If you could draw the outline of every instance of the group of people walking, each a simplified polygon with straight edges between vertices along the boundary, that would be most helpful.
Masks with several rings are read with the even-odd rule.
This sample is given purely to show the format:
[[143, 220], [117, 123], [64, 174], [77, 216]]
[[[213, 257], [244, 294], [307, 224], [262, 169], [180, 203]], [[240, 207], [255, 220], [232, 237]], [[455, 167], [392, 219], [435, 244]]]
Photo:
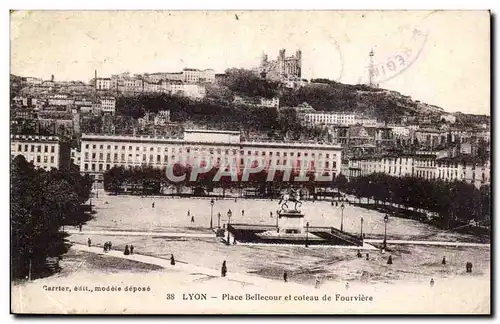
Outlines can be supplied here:
[[111, 241], [106, 241], [108, 242], [105, 242], [103, 247], [104, 251], [105, 252], [109, 251], [110, 249], [111, 251], [112, 245]]
[[127, 245], [125, 246], [124, 255], [129, 255], [134, 253], [134, 247], [131, 243], [130, 247], [129, 249], [129, 245]]

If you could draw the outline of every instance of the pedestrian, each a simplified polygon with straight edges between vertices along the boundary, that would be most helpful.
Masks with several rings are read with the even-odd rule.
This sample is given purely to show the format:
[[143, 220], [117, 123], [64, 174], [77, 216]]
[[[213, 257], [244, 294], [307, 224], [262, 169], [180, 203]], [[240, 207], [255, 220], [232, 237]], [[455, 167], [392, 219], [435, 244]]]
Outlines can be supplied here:
[[316, 275], [315, 280], [315, 288], [319, 288], [320, 284], [320, 280], [318, 275]]
[[446, 260], [444, 256], [442, 260], [442, 265], [446, 265]]
[[273, 218], [273, 214], [271, 210], [270, 214], [270, 218]]
[[369, 253], [366, 253], [366, 260], [369, 260]]
[[194, 220], [194, 215], [192, 215], [191, 218], [191, 223], [192, 223], [196, 222]]
[[360, 258], [362, 257], [362, 255], [359, 249], [357, 252], [357, 257]]
[[130, 254], [129, 247], [128, 245], [125, 246], [124, 255], [129, 255]]
[[285, 282], [287, 282], [288, 276], [286, 271], [284, 271], [283, 276], [284, 283]]
[[107, 248], [108, 248], [107, 242], [105, 242], [103, 246], [103, 251], [106, 252], [107, 252]]
[[82, 229], [82, 225], [80, 222], [79, 226], [79, 230], [81, 233]]
[[244, 210], [242, 210], [242, 216], [244, 216]]
[[472, 270], [473, 266], [472, 262], [469, 262], [469, 272], [472, 273]]
[[237, 243], [236, 239], [235, 238], [234, 236], [233, 239], [233, 245], [236, 245]]
[[346, 282], [345, 289], [348, 290], [349, 288], [349, 284], [350, 283]]
[[237, 202], [237, 198], [235, 198], [235, 204]]
[[225, 262], [224, 260], [222, 264], [221, 273], [222, 277], [225, 277], [227, 272], [226, 260]]
[[187, 215], [189, 218], [190, 214], [190, 210], [188, 210]]
[[434, 285], [434, 281], [431, 277], [430, 284], [430, 286], [433, 287]]
[[155, 203], [153, 201], [152, 206], [152, 208], [155, 208]]
[[172, 253], [170, 259], [170, 264], [173, 265], [175, 265], [175, 259]]
[[134, 248], [134, 247], [131, 243], [130, 248], [130, 254], [133, 254]]
[[89, 237], [88, 239], [87, 243], [88, 241], [88, 245], [90, 248], [91, 244], [91, 240]]
[[392, 257], [392, 255], [390, 255], [388, 259], [387, 264], [391, 264], [389, 265], [393, 264]]
[[111, 241], [108, 241], [108, 249], [111, 250], [112, 246], [112, 245]]

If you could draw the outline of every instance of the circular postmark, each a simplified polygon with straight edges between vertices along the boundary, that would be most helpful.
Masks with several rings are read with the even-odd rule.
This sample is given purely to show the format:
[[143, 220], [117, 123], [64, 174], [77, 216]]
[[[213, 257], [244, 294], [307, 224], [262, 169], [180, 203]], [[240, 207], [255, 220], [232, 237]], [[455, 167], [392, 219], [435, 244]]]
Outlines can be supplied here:
[[373, 58], [371, 58], [372, 63], [365, 67], [366, 74], [368, 77], [368, 83], [375, 85], [389, 80], [400, 74], [406, 70], [417, 60], [425, 45], [428, 35], [428, 31], [424, 28], [416, 25], [410, 26], [406, 25], [399, 28], [398, 32], [403, 34], [403, 41], [391, 54], [380, 59], [376, 58], [376, 53], [372, 52]]

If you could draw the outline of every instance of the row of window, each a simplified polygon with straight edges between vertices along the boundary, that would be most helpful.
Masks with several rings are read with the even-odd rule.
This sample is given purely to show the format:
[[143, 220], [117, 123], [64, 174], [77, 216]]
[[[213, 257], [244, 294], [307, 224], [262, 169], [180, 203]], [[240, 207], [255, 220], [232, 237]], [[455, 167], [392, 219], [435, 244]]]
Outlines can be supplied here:
[[[37, 157], [36, 155], [36, 163], [42, 163], [42, 158], [39, 154]], [[49, 157], [47, 156], [43, 156], [43, 163], [48, 163], [49, 159]], [[54, 156], [50, 156], [50, 163], [52, 163], [53, 164], [55, 160]], [[30, 157], [29, 161], [34, 163], [35, 162], [35, 158], [34, 157]], [[17, 156], [14, 154], [12, 154], [11, 157], [13, 159]]]
[[[151, 163], [155, 162], [159, 164], [160, 163], [168, 163], [168, 156], [166, 155], [160, 156], [162, 155], [156, 155], [156, 160], [154, 155], [150, 154], [149, 157], [145, 154], [135, 154], [135, 161], [141, 161], [142, 156], [142, 162], [147, 162]], [[126, 160], [126, 156], [124, 153], [120, 154], [114, 152], [113, 157], [110, 153], [106, 153], [106, 162], [133, 162], [133, 154], [128, 154]], [[98, 161], [104, 161], [104, 154], [100, 152], [98, 156], [95, 152], [91, 154], [92, 160], [96, 160], [98, 157]], [[282, 160], [277, 160], [277, 165], [287, 165], [287, 158]], [[85, 151], [84, 157], [84, 161], [89, 161], [89, 153]], [[326, 160], [325, 164], [325, 168], [330, 168], [330, 162]], [[241, 158], [240, 160], [240, 164], [243, 165], [245, 164], [245, 159]], [[332, 161], [332, 167], [336, 169], [336, 161]], [[176, 156], [172, 155], [170, 160], [175, 161], [176, 160]], [[224, 163], [229, 163], [229, 158], [224, 158]], [[216, 160], [219, 164], [221, 162], [221, 158], [217, 158]], [[299, 165], [302, 160], [296, 160], [296, 164]], [[313, 168], [316, 161], [310, 161]], [[266, 160], [268, 166], [270, 164], [270, 160]], [[210, 158], [210, 161], [213, 162], [214, 158]], [[233, 158], [233, 162], [236, 162], [236, 158]], [[255, 160], [254, 163], [258, 163]]]
[[[185, 148], [185, 153], [191, 153], [191, 151], [198, 152], [207, 152], [211, 154], [215, 153], [229, 155], [231, 151], [233, 155], [238, 155], [238, 150], [234, 149], [227, 149], [201, 148], [191, 148], [187, 147], [189, 148]], [[248, 150], [246, 155], [256, 155], [267, 156], [265, 155], [273, 156], [273, 152], [277, 156], [283, 156], [285, 157], [289, 156], [293, 157], [295, 154], [294, 152], [290, 152], [268, 151], [252, 151]], [[138, 146], [136, 146], [134, 151], [148, 152], [148, 147], [144, 146], [142, 149]], [[113, 146], [115, 151], [120, 149], [118, 145], [106, 145], [106, 150], [111, 150]], [[184, 153], [184, 148], [171, 148], [170, 150], [173, 153], [177, 151], [179, 153]], [[309, 156], [309, 152], [297, 152], [296, 155], [298, 157], [304, 156], [305, 157]], [[121, 151], [126, 151], [127, 146], [123, 145], [121, 147]], [[240, 156], [245, 154], [245, 150], [240, 150], [239, 152]], [[325, 153], [325, 158], [328, 159], [330, 158], [330, 153]], [[98, 145], [94, 144], [92, 146], [92, 150], [96, 150]], [[155, 151], [154, 147], [149, 147], [149, 148], [149, 152], [153, 152]], [[104, 145], [100, 144], [99, 147], [100, 151], [104, 149]], [[317, 153], [311, 152], [310, 155], [311, 157], [315, 157]], [[90, 145], [85, 143], [85, 149], [90, 149]], [[157, 147], [156, 150], [158, 153], [161, 152], [161, 147]], [[133, 147], [129, 145], [128, 147], [128, 151], [132, 151]], [[164, 147], [164, 151], [167, 152], [169, 151], [168, 147]], [[318, 153], [318, 157], [323, 157], [323, 153]], [[336, 154], [331, 154], [333, 158], [336, 158]]]
[[[30, 144], [32, 145], [27, 144], [21, 145], [23, 144], [18, 144], [17, 147], [17, 152], [36, 152], [34, 151], [41, 153], [42, 151], [42, 146], [44, 154], [49, 152], [49, 146], [50, 148], [50, 153], [54, 153], [55, 151], [55, 145], [40, 145]], [[16, 148], [15, 144], [12, 149]], [[24, 151], [23, 149], [24, 146]]]

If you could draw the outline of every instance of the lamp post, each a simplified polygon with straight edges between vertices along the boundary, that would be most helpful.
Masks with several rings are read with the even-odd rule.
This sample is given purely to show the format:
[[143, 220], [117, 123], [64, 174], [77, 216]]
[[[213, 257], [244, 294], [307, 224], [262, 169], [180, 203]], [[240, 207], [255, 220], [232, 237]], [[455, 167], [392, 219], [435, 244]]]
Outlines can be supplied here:
[[361, 239], [363, 239], [363, 224], [364, 220], [362, 214], [361, 217], [361, 221], [360, 219], [361, 225]]
[[309, 226], [309, 222], [307, 222], [306, 225], [306, 240], [305, 247], [308, 247], [309, 243], [308, 245], [308, 238]]
[[218, 227], [220, 230], [220, 221], [221, 215], [219, 211], [218, 216]]
[[214, 201], [212, 198], [210, 202], [211, 208], [211, 212], [210, 225], [210, 229], [213, 229], [213, 211]]
[[387, 225], [388, 221], [388, 217], [387, 213], [384, 217], [385, 228], [383, 244], [383, 248], [386, 249], [387, 241]]
[[276, 213], [276, 227], [278, 233], [279, 231], [279, 219], [280, 213], [279, 215], [279, 210], [277, 210]]
[[229, 245], [230, 245], [230, 233], [229, 231], [230, 219], [232, 215], [232, 211], [229, 209], [227, 213], [228, 219], [228, 225], [227, 227], [228, 235], [226, 244]]
[[343, 202], [340, 207], [341, 209], [341, 227], [340, 229], [342, 233], [343, 231], [343, 213], [344, 207], [345, 209]]

